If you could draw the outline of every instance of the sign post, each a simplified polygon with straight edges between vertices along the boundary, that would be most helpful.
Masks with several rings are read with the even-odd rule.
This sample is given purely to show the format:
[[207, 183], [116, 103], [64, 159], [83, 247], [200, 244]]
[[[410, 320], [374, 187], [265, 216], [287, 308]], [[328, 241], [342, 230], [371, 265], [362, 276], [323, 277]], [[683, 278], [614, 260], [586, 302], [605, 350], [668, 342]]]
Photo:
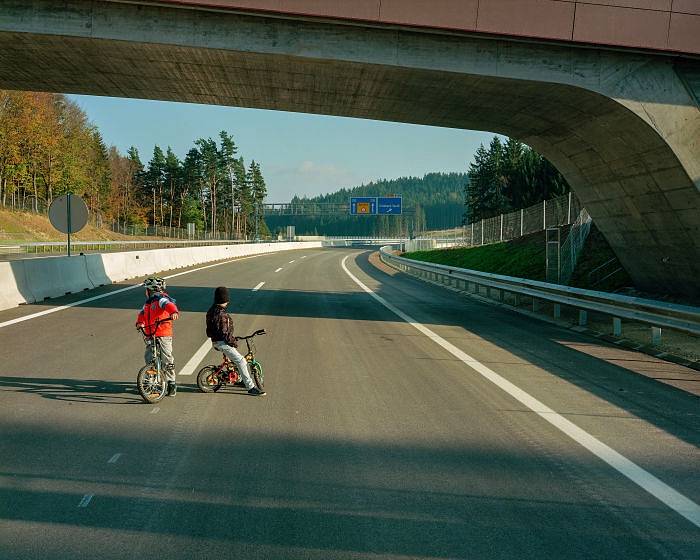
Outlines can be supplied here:
[[78, 196], [69, 193], [54, 199], [49, 209], [49, 218], [52, 224], [57, 230], [67, 234], [68, 238], [68, 256], [71, 256], [71, 234], [76, 233], [83, 229], [87, 223], [88, 217], [88, 210], [84, 201]]

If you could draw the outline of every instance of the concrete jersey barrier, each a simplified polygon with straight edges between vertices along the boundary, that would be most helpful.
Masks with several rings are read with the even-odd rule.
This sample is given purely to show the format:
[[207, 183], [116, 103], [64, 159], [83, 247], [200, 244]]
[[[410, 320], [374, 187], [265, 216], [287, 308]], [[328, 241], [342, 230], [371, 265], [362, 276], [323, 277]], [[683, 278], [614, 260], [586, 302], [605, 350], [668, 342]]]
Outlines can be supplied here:
[[204, 246], [115, 253], [93, 254], [70, 257], [54, 257], [31, 259], [0, 263], [0, 310], [12, 308], [23, 303], [40, 302], [47, 298], [57, 297], [117, 282], [170, 270], [216, 261], [251, 255], [290, 250], [321, 247], [321, 241]]

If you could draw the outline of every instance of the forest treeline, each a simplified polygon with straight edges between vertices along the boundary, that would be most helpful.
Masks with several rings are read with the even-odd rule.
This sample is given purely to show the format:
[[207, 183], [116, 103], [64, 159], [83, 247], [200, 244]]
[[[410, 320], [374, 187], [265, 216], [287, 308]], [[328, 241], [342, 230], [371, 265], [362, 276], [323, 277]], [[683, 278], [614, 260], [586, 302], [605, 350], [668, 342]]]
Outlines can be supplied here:
[[567, 182], [558, 170], [547, 160], [534, 150], [517, 140], [508, 138], [504, 144], [498, 136], [494, 136], [487, 149], [482, 144], [477, 150], [468, 172], [469, 181], [464, 190], [464, 210], [463, 223], [467, 224], [523, 208], [568, 192], [570, 188]]
[[480, 145], [467, 173], [429, 173], [423, 176], [376, 181], [310, 198], [294, 198], [292, 202], [335, 203], [347, 204], [353, 196], [403, 196], [404, 216], [350, 216], [346, 214], [315, 216], [262, 216], [262, 207], [267, 191], [261, 167], [255, 160], [248, 164], [240, 157], [232, 134], [222, 130], [216, 138], [198, 138], [182, 160], [168, 147], [155, 146], [152, 153], [143, 157], [133, 146], [123, 155], [117, 148], [106, 145], [99, 131], [79, 106], [64, 95], [0, 90], [0, 206], [44, 212], [56, 196], [71, 192], [84, 198], [92, 214], [121, 226], [166, 226], [180, 228], [194, 222], [198, 231], [215, 232], [231, 237], [248, 238], [282, 230], [288, 225], [295, 225], [298, 234], [346, 235], [409, 235], [432, 229], [446, 229], [524, 207], [567, 192], [569, 187], [564, 178], [546, 159], [522, 143], [512, 139], [503, 141], [496, 135], [487, 147]]
[[220, 232], [229, 236], [249, 237], [258, 232], [262, 235], [268, 234], [261, 212], [261, 204], [266, 195], [266, 185], [259, 163], [252, 161], [246, 166], [231, 135], [223, 130], [217, 139], [198, 138], [182, 162], [170, 148], [155, 146], [149, 160], [144, 163], [135, 147], [122, 155], [116, 147], [107, 147], [99, 131], [79, 106], [64, 95], [0, 90], [0, 206], [44, 212], [56, 196], [71, 192], [84, 198], [91, 212], [102, 217], [103, 221], [123, 225], [183, 227], [192, 221], [199, 230]]
[[290, 217], [267, 216], [267, 223], [273, 231], [286, 225], [295, 225], [298, 234], [319, 235], [351, 235], [362, 236], [385, 235], [408, 235], [429, 229], [441, 229], [450, 228], [460, 223], [464, 210], [462, 193], [468, 180], [466, 173], [429, 173], [421, 177], [402, 177], [397, 179], [376, 181], [350, 188], [344, 188], [334, 192], [313, 197], [294, 197], [292, 202], [333, 203], [349, 205], [350, 198], [354, 197], [395, 195], [402, 196], [403, 209], [407, 212], [402, 216], [350, 216], [346, 214], [315, 216], [298, 216]]

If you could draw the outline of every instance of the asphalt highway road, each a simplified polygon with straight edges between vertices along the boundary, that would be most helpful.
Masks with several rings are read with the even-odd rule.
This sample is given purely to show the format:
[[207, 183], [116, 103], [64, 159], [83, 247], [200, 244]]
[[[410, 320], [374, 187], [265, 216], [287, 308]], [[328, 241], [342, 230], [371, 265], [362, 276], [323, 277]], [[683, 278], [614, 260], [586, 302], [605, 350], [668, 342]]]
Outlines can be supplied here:
[[[392, 558], [643, 559], [700, 557], [700, 527], [693, 521], [700, 498], [700, 410], [698, 397], [638, 374], [605, 358], [616, 349], [556, 326], [491, 306], [380, 268], [367, 251], [342, 249], [283, 252], [206, 267], [172, 277], [168, 286], [183, 314], [175, 326], [175, 361], [180, 371], [205, 343], [204, 316], [216, 285], [229, 286], [237, 335], [264, 327], [270, 334], [257, 340], [258, 356], [264, 367], [267, 397], [253, 399], [238, 388], [215, 394], [198, 393], [194, 378], [199, 367], [221, 359], [212, 349], [190, 375], [180, 375], [178, 395], [153, 405], [143, 403], [135, 390], [135, 375], [142, 364], [143, 342], [132, 326], [144, 292], [122, 284], [0, 313], [0, 559], [136, 558], [365, 559]], [[575, 439], [598, 442], [619, 462], [642, 473], [635, 482]], [[10, 322], [98, 294], [106, 297], [19, 322]], [[660, 480], [669, 499], [654, 497], [646, 485]], [[513, 387], [546, 409], [534, 411]], [[571, 436], [560, 425], [574, 425], [583, 435]], [[409, 316], [413, 326], [381, 302]]]

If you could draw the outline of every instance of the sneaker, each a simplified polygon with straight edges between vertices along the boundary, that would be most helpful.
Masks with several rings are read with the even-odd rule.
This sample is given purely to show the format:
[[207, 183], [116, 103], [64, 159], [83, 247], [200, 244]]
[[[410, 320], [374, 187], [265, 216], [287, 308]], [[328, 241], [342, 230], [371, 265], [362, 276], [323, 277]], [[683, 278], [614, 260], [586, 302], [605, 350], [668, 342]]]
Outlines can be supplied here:
[[256, 387], [252, 388], [248, 390], [248, 395], [253, 396], [262, 396], [266, 395], [266, 392], [261, 390]]
[[177, 389], [176, 388], [176, 383], [174, 382], [168, 382], [167, 392], [167, 396], [174, 397], [176, 394]]

